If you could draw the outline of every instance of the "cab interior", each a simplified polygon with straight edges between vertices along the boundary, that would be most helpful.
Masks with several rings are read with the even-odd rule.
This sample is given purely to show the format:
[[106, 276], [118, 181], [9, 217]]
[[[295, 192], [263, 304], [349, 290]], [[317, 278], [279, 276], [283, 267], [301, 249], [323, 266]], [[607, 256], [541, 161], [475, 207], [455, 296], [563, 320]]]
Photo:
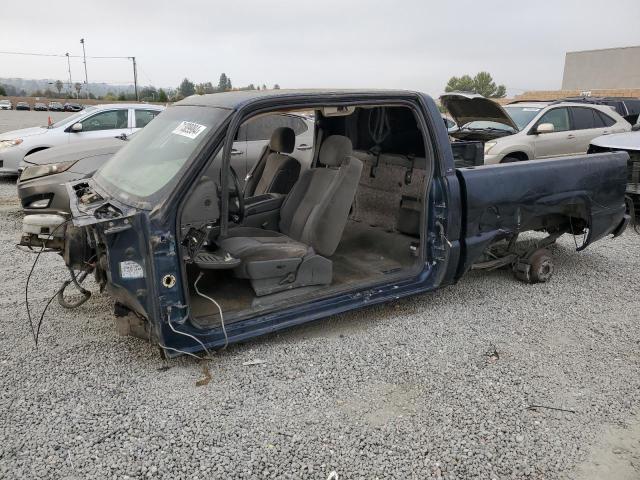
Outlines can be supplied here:
[[271, 310], [348, 290], [396, 281], [416, 275], [424, 268], [425, 198], [433, 164], [431, 150], [426, 148], [425, 136], [413, 110], [405, 106], [322, 107], [310, 112], [287, 112], [314, 118], [313, 160], [307, 167], [291, 156], [295, 139], [294, 131], [286, 127], [275, 128], [255, 165], [243, 180], [230, 168], [228, 180], [229, 188], [228, 228], [225, 235], [220, 227], [221, 153], [216, 156], [184, 202], [179, 222], [182, 254], [188, 281], [191, 321], [197, 327], [210, 328], [240, 320]]

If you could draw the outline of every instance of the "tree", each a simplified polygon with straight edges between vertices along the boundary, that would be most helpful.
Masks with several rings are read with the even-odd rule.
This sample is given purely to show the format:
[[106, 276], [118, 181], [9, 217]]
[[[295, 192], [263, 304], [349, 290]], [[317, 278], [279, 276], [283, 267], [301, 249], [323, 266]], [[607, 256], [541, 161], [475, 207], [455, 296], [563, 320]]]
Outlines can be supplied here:
[[56, 80], [55, 85], [54, 83], [56, 90], [57, 88], [58, 94], [59, 96], [61, 92], [63, 87], [64, 86], [62, 81], [58, 80]]
[[183, 80], [178, 88], [179, 93], [184, 97], [186, 97], [195, 94], [195, 86], [193, 82], [191, 82], [188, 78], [184, 78], [184, 80]]
[[157, 94], [156, 88], [153, 86], [144, 86], [140, 91], [140, 99], [144, 101], [155, 101]]
[[456, 77], [454, 76], [450, 78], [445, 88], [445, 92], [462, 91], [476, 93], [488, 98], [502, 98], [506, 96], [506, 87], [503, 85], [496, 85], [491, 76], [488, 72], [479, 72], [473, 78], [468, 75], [464, 75], [461, 77]]
[[7, 96], [7, 93], [4, 87], [5, 86], [0, 85], [0, 96]]
[[117, 98], [118, 101], [126, 101], [126, 96], [124, 92], [120, 92]]
[[273, 89], [275, 90], [279, 90], [280, 88], [279, 84], [275, 83], [277, 84], [274, 84]]
[[81, 90], [82, 86], [82, 84], [78, 82], [77, 82], [73, 84], [76, 91], [76, 95], [78, 99], [79, 98], [79, 94]]
[[168, 101], [168, 97], [167, 94], [164, 89], [160, 88], [158, 91], [158, 101], [163, 103]]
[[231, 90], [232, 88], [231, 78], [229, 77], [224, 73], [222, 73], [219, 78], [218, 91], [222, 92]]
[[267, 90], [267, 88], [265, 84], [262, 85], [262, 90]]
[[197, 84], [195, 88], [196, 94], [202, 95], [207, 94], [215, 93], [217, 90], [213, 85], [211, 82], [207, 82], [203, 83]]

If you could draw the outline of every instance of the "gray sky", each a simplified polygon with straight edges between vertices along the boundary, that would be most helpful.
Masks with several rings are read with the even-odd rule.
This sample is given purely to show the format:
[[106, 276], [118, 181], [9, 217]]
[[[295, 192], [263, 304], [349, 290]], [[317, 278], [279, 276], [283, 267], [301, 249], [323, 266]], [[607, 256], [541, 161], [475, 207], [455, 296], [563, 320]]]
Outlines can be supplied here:
[[[221, 71], [227, 72], [235, 85], [279, 83], [283, 88], [324, 87], [363, 87], [415, 89], [438, 95], [450, 76], [487, 70], [514, 95], [530, 89], [560, 89], [565, 51], [640, 45], [640, 0], [536, 0], [434, 1], [420, 0], [370, 1], [358, 0], [250, 0], [225, 2], [197, 0], [168, 1], [122, 0], [78, 2], [76, 8], [49, 0], [30, 0], [27, 8], [12, 8], [3, 10], [0, 50], [9, 51], [82, 54], [79, 38], [86, 38], [87, 55], [137, 56], [139, 64], [139, 82], [159, 86], [177, 86], [185, 76], [196, 82], [211, 81], [215, 84]], [[0, 55], [0, 77], [68, 78], [65, 59]], [[131, 65], [128, 61], [88, 59], [89, 82], [132, 83]], [[73, 82], [85, 79], [81, 60], [71, 60]]]

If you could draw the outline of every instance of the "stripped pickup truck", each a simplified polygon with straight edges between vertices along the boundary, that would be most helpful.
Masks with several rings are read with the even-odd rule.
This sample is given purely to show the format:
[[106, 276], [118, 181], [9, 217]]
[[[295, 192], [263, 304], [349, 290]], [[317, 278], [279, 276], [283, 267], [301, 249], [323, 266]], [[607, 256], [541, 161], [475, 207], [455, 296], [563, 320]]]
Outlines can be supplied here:
[[[448, 134], [435, 102], [425, 94], [406, 91], [279, 91], [265, 92], [234, 92], [189, 97], [166, 109], [101, 168], [93, 177], [67, 184], [73, 220], [54, 219], [38, 233], [52, 235], [48, 248], [60, 248], [71, 271], [94, 272], [98, 283], [114, 297], [119, 327], [157, 343], [168, 356], [213, 349], [305, 322], [453, 284], [472, 268], [512, 268], [518, 278], [530, 282], [544, 282], [552, 276], [554, 260], [545, 248], [563, 234], [580, 235], [579, 251], [608, 235], [618, 236], [628, 225], [624, 201], [628, 154], [613, 152], [556, 159], [456, 169]], [[312, 165], [303, 167], [292, 155], [296, 132], [286, 126], [260, 133], [270, 140], [243, 184], [231, 167], [234, 141], [246, 133], [247, 122], [278, 112], [314, 116]], [[526, 231], [544, 232], [536, 245], [516, 240]]]

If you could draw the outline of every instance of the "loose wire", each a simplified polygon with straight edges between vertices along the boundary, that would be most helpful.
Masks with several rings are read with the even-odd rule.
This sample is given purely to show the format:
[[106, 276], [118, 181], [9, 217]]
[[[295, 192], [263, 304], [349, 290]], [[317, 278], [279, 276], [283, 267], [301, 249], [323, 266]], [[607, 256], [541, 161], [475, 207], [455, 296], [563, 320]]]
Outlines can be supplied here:
[[[30, 280], [36, 265], [41, 255], [44, 251], [46, 247], [46, 239], [43, 243], [41, 248], [38, 252], [27, 277], [25, 288], [25, 301], [28, 319], [30, 327], [36, 348], [38, 345], [38, 339], [40, 327], [45, 313], [52, 300], [55, 298], [62, 289], [58, 290], [55, 294], [47, 303], [42, 313], [37, 326], [37, 331], [34, 327], [29, 306], [28, 291]], [[72, 219], [68, 219], [61, 223], [48, 235], [51, 239], [58, 229], [72, 221]]]
[[222, 310], [219, 304], [212, 298], [200, 292], [198, 288], [198, 283], [202, 277], [204, 273], [200, 272], [198, 277], [194, 283], [194, 288], [197, 293], [202, 297], [212, 302], [219, 310], [221, 326], [224, 334], [225, 339], [225, 343], [221, 350], [225, 350], [228, 346], [229, 342], [227, 333], [224, 321]]

